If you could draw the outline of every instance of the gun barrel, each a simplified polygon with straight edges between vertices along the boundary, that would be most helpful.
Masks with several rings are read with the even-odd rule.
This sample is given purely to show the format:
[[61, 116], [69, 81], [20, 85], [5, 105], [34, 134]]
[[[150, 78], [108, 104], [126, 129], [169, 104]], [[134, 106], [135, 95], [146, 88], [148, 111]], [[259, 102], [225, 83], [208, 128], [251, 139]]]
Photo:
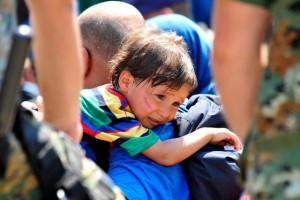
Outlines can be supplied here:
[[29, 51], [32, 33], [30, 27], [26, 25], [20, 25], [17, 29], [13, 36], [12, 44], [9, 55], [7, 65], [4, 76], [0, 93], [0, 137], [8, 133], [11, 129], [14, 123], [16, 112], [16, 107], [17, 103], [21, 103], [18, 100], [19, 95], [20, 85], [25, 60], [27, 55]]

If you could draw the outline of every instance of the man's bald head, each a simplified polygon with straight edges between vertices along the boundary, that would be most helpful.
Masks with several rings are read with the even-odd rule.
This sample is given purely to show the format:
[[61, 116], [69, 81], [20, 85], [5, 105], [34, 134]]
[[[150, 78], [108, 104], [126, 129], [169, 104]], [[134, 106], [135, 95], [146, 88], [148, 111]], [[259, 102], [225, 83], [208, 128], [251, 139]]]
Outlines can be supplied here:
[[129, 4], [117, 1], [109, 1], [101, 3], [92, 6], [79, 15], [78, 20], [82, 36], [82, 45], [87, 51], [89, 58], [89, 63], [87, 63], [92, 71], [88, 72], [91, 77], [86, 78], [84, 86], [87, 87], [93, 87], [104, 84], [109, 82], [109, 70], [107, 66], [108, 61], [115, 55], [123, 39], [127, 37], [130, 32], [136, 28], [144, 25], [144, 20], [142, 15], [136, 8]]
[[144, 19], [140, 12], [133, 6], [127, 3], [122, 2], [118, 1], [106, 1], [92, 6], [81, 13], [78, 19], [80, 22], [81, 18], [89, 17], [93, 17], [98, 16], [98, 17], [102, 16], [104, 17], [118, 19], [126, 23], [127, 22], [133, 23], [133, 25], [135, 24], [139, 24], [144, 22]]

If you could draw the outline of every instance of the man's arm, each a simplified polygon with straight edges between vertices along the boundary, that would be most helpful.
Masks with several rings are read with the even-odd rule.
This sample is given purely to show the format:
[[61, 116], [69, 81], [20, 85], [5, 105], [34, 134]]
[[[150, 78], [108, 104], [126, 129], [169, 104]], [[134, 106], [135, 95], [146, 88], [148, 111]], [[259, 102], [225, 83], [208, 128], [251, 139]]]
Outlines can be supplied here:
[[215, 2], [214, 19], [214, 27], [215, 35], [213, 51], [213, 58], [214, 76], [217, 84], [217, 88], [221, 96], [221, 102], [223, 105], [226, 118], [232, 130], [244, 141], [248, 130], [251, 123], [256, 102], [256, 98], [259, 85], [262, 66], [260, 60], [260, 48], [266, 31], [269, 27], [270, 15], [268, 11], [260, 7], [244, 3], [231, 0], [218, 0]]
[[27, 4], [29, 8], [31, 24], [34, 30], [33, 47], [34, 54], [37, 71], [38, 82], [44, 102], [44, 120], [49, 122], [72, 137], [76, 141], [80, 141], [81, 137], [81, 128], [79, 119], [80, 115], [79, 104], [79, 94], [82, 87], [83, 75], [83, 62], [80, 50], [81, 43], [79, 29], [76, 23], [74, 9], [73, 0], [50, 0], [27, 0]]

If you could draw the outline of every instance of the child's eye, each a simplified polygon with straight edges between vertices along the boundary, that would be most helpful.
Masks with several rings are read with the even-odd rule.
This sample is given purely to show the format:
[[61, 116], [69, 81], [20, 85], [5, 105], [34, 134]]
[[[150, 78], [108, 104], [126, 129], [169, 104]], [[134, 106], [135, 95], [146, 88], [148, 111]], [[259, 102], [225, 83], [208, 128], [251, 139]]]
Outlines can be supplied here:
[[180, 103], [176, 102], [175, 101], [172, 105], [175, 107], [179, 107], [180, 105]]
[[155, 96], [159, 97], [158, 98], [158, 99], [163, 100], [164, 99], [164, 95], [159, 94]]

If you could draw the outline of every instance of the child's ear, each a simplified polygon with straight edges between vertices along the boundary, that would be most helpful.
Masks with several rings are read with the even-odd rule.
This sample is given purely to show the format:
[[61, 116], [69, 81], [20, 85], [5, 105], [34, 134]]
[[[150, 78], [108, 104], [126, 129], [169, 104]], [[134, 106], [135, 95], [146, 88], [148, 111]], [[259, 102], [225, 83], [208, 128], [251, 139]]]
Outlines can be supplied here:
[[134, 81], [134, 78], [129, 71], [122, 71], [119, 77], [119, 87], [120, 91], [125, 93], [129, 90], [128, 89]]

